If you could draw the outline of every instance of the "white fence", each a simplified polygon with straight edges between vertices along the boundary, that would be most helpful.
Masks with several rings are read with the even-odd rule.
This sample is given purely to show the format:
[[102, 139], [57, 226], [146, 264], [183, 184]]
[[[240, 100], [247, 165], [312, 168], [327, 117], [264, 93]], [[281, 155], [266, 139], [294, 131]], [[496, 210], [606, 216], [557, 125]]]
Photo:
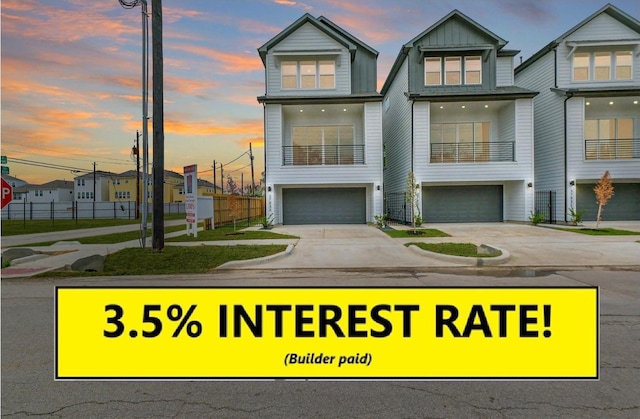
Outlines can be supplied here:
[[[58, 202], [38, 203], [22, 201], [24, 202], [12, 202], [2, 209], [1, 220], [22, 220], [26, 219], [30, 220], [41, 219], [136, 219], [136, 201], [107, 202]], [[164, 215], [173, 214], [184, 214], [185, 210], [184, 203], [168, 203], [164, 204]], [[148, 213], [152, 214], [153, 210], [152, 205], [148, 204]]]

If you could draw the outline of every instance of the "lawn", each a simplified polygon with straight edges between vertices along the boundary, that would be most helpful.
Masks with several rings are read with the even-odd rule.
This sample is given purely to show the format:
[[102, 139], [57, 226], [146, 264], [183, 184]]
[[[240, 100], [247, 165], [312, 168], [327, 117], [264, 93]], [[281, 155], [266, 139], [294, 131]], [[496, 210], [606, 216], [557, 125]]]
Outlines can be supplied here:
[[386, 234], [393, 238], [404, 238], [427, 237], [450, 237], [450, 235], [446, 233], [436, 229], [419, 228], [414, 230], [404, 230], [406, 229], [397, 230], [391, 229], [383, 230]]
[[456, 256], [473, 257], [495, 257], [501, 254], [479, 254], [477, 246], [471, 243], [407, 243], [405, 246], [415, 245], [424, 250], [437, 253]]
[[590, 228], [559, 228], [560, 230], [589, 235], [600, 236], [611, 236], [634, 235], [640, 235], [640, 232], [636, 232], [632, 231], [609, 228], [592, 229]]
[[296, 239], [300, 237], [290, 235], [280, 234], [267, 230], [249, 230], [241, 231], [239, 228], [234, 231], [233, 225], [225, 225], [227, 226], [217, 227], [212, 230], [199, 231], [196, 238], [190, 235], [183, 235], [165, 239], [165, 242], [194, 242], [207, 241], [230, 240], [247, 240], [270, 239]]
[[[140, 239], [140, 230], [133, 230], [133, 231], [114, 233], [104, 235], [76, 238], [72, 240], [83, 244], [111, 244]], [[28, 247], [49, 246], [54, 244], [59, 241], [48, 241], [22, 245], [18, 247]], [[179, 225], [177, 226], [165, 226], [164, 229], [165, 234], [186, 229], [184, 225]], [[147, 237], [150, 241], [152, 234], [152, 230], [147, 228]]]
[[285, 250], [287, 246], [283, 245], [240, 245], [236, 246], [199, 246], [195, 247], [167, 246], [159, 253], [155, 253], [151, 248], [127, 248], [106, 256], [104, 272], [100, 273], [73, 272], [67, 271], [52, 271], [37, 275], [41, 277], [94, 276], [98, 275], [107, 276], [139, 275], [189, 274], [206, 273], [228, 261], [253, 259], [279, 253]]

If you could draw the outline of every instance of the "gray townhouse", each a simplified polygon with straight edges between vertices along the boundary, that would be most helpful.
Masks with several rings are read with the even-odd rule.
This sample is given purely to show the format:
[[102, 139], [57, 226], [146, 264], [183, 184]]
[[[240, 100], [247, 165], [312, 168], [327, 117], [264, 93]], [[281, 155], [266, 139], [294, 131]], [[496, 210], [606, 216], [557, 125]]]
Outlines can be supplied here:
[[513, 77], [514, 57], [519, 51], [505, 48], [507, 41], [455, 9], [402, 46], [381, 91], [383, 97], [383, 137], [385, 154], [384, 183], [387, 205], [386, 211], [391, 219], [404, 220], [408, 216], [401, 200], [393, 199], [406, 191], [407, 174], [414, 172], [418, 194], [417, 210], [426, 222], [482, 222], [527, 221], [534, 208], [533, 102], [538, 90], [515, 86]]
[[377, 62], [378, 52], [324, 17], [315, 17], [305, 14], [257, 50], [265, 67], [266, 92], [257, 99], [264, 106], [264, 131], [265, 147], [266, 213], [276, 224], [328, 224], [373, 222], [375, 216], [383, 212], [382, 135], [382, 97], [377, 91]]
[[515, 68], [515, 85], [541, 92], [534, 100], [535, 119], [535, 190], [557, 195], [552, 214], [556, 220], [567, 221], [570, 210], [585, 212], [583, 220], [596, 220], [597, 204], [593, 190], [594, 185], [606, 170], [612, 174], [615, 194], [604, 209], [603, 220], [640, 220], [640, 21], [610, 4], [608, 4], [555, 39], [520, 65]]

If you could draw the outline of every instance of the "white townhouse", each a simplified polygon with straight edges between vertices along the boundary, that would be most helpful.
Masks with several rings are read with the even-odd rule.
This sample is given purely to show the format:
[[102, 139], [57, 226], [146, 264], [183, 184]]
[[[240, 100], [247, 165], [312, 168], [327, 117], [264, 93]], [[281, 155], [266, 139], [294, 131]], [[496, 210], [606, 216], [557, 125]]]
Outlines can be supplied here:
[[615, 195], [604, 208], [603, 220], [640, 220], [640, 21], [612, 5], [608, 4], [551, 42], [515, 69], [515, 81], [518, 86], [541, 91], [534, 101], [535, 115], [535, 187], [537, 191], [556, 193], [557, 200], [553, 209], [555, 219], [567, 221], [571, 210], [584, 212], [584, 220], [596, 220], [598, 205], [592, 188], [607, 169], [612, 175]]
[[413, 171], [419, 191], [419, 210], [425, 222], [482, 222], [527, 221], [533, 209], [533, 98], [538, 92], [514, 86], [513, 73], [513, 60], [518, 51], [504, 48], [507, 42], [459, 11], [455, 10], [402, 46], [383, 88], [383, 122], [385, 155], [384, 182], [388, 216], [399, 221], [410, 221], [410, 214], [403, 200], [408, 172]]
[[26, 201], [34, 203], [69, 202], [73, 201], [74, 182], [62, 180], [56, 180], [40, 185], [26, 185]]
[[265, 170], [267, 215], [277, 224], [356, 224], [374, 221], [374, 216], [383, 213], [383, 200], [381, 95], [376, 91], [377, 77], [376, 62], [379, 53], [324, 17], [316, 18], [307, 13], [258, 49], [259, 54], [265, 67], [266, 93], [257, 99], [264, 107]]
[[115, 174], [111, 172], [99, 171], [94, 171], [74, 178], [74, 200], [81, 202], [110, 202], [109, 188], [109, 184], [112, 178]]

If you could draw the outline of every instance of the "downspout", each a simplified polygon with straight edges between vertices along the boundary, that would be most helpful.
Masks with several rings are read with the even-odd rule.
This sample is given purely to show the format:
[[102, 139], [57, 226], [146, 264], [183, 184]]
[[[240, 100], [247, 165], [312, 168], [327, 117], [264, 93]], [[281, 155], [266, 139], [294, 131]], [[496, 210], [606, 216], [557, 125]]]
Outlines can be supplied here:
[[564, 187], [565, 196], [564, 205], [564, 221], [568, 223], [568, 219], [567, 215], [569, 206], [568, 201], [570, 194], [567, 193], [568, 177], [568, 140], [567, 117], [567, 102], [574, 96], [574, 92], [568, 91], [566, 93], [566, 97], [563, 104], [564, 106]]

